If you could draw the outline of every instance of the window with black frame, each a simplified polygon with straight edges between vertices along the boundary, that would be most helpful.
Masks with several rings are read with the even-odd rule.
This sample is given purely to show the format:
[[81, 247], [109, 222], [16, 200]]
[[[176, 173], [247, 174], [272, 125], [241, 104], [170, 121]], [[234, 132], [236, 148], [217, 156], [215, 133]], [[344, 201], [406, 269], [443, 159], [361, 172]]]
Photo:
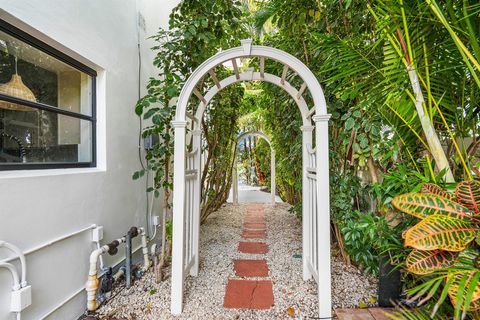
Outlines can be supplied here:
[[96, 72], [84, 65], [1, 20], [0, 21], [0, 170], [87, 167], [95, 166], [95, 84]]

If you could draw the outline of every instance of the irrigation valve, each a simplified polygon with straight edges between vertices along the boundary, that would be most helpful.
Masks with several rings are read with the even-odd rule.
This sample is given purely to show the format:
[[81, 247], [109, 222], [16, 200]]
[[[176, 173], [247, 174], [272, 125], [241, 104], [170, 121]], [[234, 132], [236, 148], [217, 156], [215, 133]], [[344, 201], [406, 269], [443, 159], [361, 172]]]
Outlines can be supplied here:
[[24, 287], [14, 291], [12, 291], [11, 303], [11, 307], [10, 311], [13, 312], [20, 312], [24, 309], [31, 305], [32, 299], [32, 297], [31, 286], [26, 286]]

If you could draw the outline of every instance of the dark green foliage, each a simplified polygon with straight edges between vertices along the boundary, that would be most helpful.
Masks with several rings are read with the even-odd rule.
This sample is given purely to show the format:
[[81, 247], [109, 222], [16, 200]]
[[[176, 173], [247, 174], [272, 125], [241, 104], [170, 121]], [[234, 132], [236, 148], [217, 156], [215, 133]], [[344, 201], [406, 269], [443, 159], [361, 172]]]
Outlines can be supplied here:
[[[240, 1], [222, 0], [207, 1], [191, 0], [184, 0], [175, 8], [170, 16], [169, 25], [169, 30], [161, 30], [153, 37], [157, 44], [152, 49], [157, 52], [153, 63], [159, 69], [159, 77], [151, 78], [147, 86], [148, 94], [139, 100], [135, 108], [135, 113], [151, 123], [143, 132], [144, 137], [156, 134], [161, 135], [160, 143], [147, 153], [146, 158], [148, 163], [147, 167], [134, 174], [134, 179], [143, 176], [145, 170], [151, 170], [155, 172], [154, 183], [150, 190], [162, 188], [166, 191], [166, 200], [168, 204], [169, 191], [172, 187], [171, 179], [172, 171], [170, 167], [173, 150], [173, 131], [170, 125], [175, 113], [175, 104], [171, 103], [173, 98], [178, 96], [185, 81], [195, 68], [219, 50], [238, 45], [239, 41], [244, 35], [244, 29], [240, 19], [242, 16], [241, 5]], [[227, 89], [226, 96], [233, 93], [235, 89]], [[197, 106], [197, 100], [192, 99], [191, 107]], [[235, 102], [227, 100], [222, 101], [233, 106]], [[220, 94], [213, 104], [222, 99]], [[230, 99], [239, 98], [237, 94]], [[198, 90], [203, 91], [206, 85]], [[211, 194], [208, 190], [205, 194]], [[207, 120], [206, 126], [210, 125]]]

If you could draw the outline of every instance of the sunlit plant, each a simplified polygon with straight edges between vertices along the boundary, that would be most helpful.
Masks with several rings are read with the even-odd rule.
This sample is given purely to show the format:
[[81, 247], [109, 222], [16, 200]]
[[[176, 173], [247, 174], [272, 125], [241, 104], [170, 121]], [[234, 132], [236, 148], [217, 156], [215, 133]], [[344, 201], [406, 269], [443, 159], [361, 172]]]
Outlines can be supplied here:
[[431, 275], [427, 281], [410, 291], [414, 300], [418, 300], [420, 304], [430, 299], [438, 293], [439, 288], [443, 285], [443, 289], [440, 294], [432, 315], [433, 316], [438, 308], [445, 300], [448, 294], [455, 309], [455, 318], [465, 317], [468, 311], [475, 311], [480, 309], [480, 271], [478, 267], [480, 235], [480, 185], [478, 181], [471, 180], [462, 182], [458, 184], [454, 193], [449, 192], [433, 184], [424, 184], [421, 193], [411, 193], [400, 195], [394, 198], [391, 203], [398, 209], [422, 220], [404, 233], [405, 245], [413, 248], [406, 260], [407, 271], [419, 275]]

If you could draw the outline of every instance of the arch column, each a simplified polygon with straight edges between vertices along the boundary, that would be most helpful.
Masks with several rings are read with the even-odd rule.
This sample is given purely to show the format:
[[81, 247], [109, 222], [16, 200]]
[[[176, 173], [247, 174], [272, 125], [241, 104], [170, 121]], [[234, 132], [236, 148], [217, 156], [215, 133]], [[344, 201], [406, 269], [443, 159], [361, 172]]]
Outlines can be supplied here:
[[306, 281], [312, 277], [312, 274], [308, 267], [308, 257], [310, 254], [310, 247], [309, 240], [311, 236], [310, 228], [311, 220], [310, 195], [311, 189], [310, 191], [307, 175], [308, 174], [307, 169], [309, 165], [309, 159], [308, 146], [312, 146], [312, 134], [314, 127], [310, 125], [301, 126], [302, 136], [302, 244], [303, 279]]
[[174, 185], [173, 194], [173, 216], [172, 253], [172, 267], [171, 304], [171, 314], [178, 315], [182, 313], [183, 299], [184, 277], [184, 257], [185, 231], [184, 227], [185, 223], [185, 142], [187, 121], [172, 121], [172, 125], [174, 129], [174, 177], [173, 181]]
[[235, 147], [234, 154], [234, 161], [232, 177], [232, 185], [233, 183], [232, 190], [233, 204], [236, 205], [238, 205], [238, 176], [237, 163], [236, 156], [237, 156], [236, 152], [236, 148]]
[[315, 121], [316, 147], [317, 205], [317, 212], [318, 216], [317, 221], [318, 238], [317, 251], [319, 264], [318, 267], [318, 288], [319, 310], [320, 318], [331, 317], [331, 282], [330, 227], [330, 206], [329, 183], [329, 156], [328, 133], [328, 122], [331, 116], [328, 114], [324, 115], [316, 115], [311, 118]]
[[195, 180], [194, 188], [193, 193], [193, 222], [192, 220], [193, 228], [193, 232], [192, 236], [193, 240], [193, 246], [192, 250], [194, 255], [194, 263], [190, 271], [190, 276], [197, 276], [199, 271], [199, 238], [200, 229], [201, 201], [201, 179], [202, 175], [201, 164], [201, 144], [202, 130], [197, 129], [192, 131], [192, 135], [193, 139], [192, 148], [196, 153], [194, 157], [194, 165], [197, 172]]
[[272, 204], [275, 204], [276, 200], [276, 174], [275, 161], [276, 163], [275, 156], [275, 152], [273, 149], [273, 147], [271, 147], [271, 195], [272, 199], [271, 200]]

